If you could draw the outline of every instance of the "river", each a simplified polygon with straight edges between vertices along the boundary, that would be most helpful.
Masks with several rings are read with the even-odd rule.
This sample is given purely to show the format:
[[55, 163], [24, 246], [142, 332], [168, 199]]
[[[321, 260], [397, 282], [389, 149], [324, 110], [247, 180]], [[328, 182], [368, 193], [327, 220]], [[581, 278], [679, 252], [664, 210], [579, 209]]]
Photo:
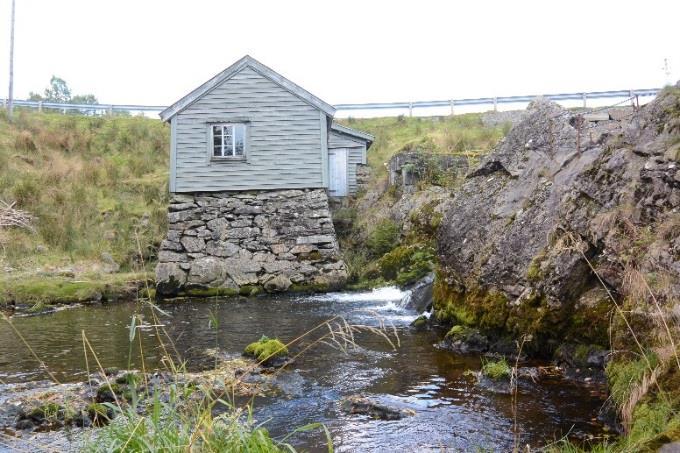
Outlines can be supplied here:
[[[399, 343], [395, 349], [382, 336], [367, 332], [355, 336], [357, 347], [344, 351], [320, 343], [302, 355], [280, 378], [286, 391], [282, 396], [257, 398], [254, 403], [254, 418], [264, 423], [274, 437], [281, 437], [298, 427], [314, 422], [323, 422], [330, 430], [337, 451], [470, 451], [479, 450], [506, 451], [514, 445], [513, 426], [516, 421], [521, 444], [545, 445], [567, 434], [581, 438], [601, 432], [601, 426], [594, 421], [603, 400], [586, 389], [558, 380], [520, 385], [514, 419], [512, 397], [479, 389], [464, 371], [480, 369], [479, 356], [461, 356], [433, 347], [444, 336], [440, 330], [409, 327], [418, 314], [403, 305], [404, 293], [395, 288], [383, 288], [372, 292], [327, 294], [318, 296], [268, 296], [249, 299], [215, 299], [165, 303], [160, 306], [168, 314], [160, 318], [190, 370], [204, 368], [211, 364], [204, 351], [216, 347], [228, 354], [239, 354], [247, 344], [265, 335], [288, 342], [330, 318], [341, 317], [350, 323], [378, 327], [383, 325], [391, 335], [397, 334]], [[86, 380], [82, 335], [83, 330], [95, 349], [104, 367], [127, 368], [130, 355], [129, 328], [132, 313], [146, 314], [145, 322], [151, 323], [148, 307], [129, 302], [68, 309], [44, 316], [16, 317], [13, 324], [49, 369], [62, 382]], [[4, 322], [0, 330], [0, 379], [6, 383], [25, 382], [47, 378], [32, 354]], [[342, 397], [361, 393], [398, 407], [414, 409], [415, 415], [394, 421], [381, 421], [344, 413], [338, 404]], [[160, 352], [154, 328], [140, 328], [147, 368], [159, 366]], [[291, 443], [309, 451], [325, 451], [324, 438], [315, 432], [293, 436]], [[311, 342], [310, 338], [293, 347], [293, 354]], [[218, 330], [211, 327], [211, 317], [219, 321]], [[136, 343], [131, 356], [139, 357]], [[140, 366], [134, 358], [131, 366]]]

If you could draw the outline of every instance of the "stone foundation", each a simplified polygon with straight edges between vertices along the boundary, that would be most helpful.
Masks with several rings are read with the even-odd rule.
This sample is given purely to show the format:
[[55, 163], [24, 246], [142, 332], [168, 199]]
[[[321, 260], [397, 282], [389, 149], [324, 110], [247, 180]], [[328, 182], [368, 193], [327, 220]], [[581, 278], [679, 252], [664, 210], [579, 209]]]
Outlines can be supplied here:
[[157, 296], [162, 297], [185, 295], [237, 294], [251, 295], [262, 289], [271, 292], [294, 290], [329, 290], [343, 287], [347, 276], [345, 265], [341, 258], [328, 204], [328, 197], [323, 189], [242, 192], [219, 192], [173, 195], [169, 206], [167, 238], [161, 243], [156, 270]]

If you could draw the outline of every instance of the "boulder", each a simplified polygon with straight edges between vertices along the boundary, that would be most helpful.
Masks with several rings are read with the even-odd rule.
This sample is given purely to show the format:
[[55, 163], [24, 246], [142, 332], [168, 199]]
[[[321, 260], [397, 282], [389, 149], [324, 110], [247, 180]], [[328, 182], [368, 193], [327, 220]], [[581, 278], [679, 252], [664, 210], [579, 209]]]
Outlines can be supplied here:
[[172, 262], [167, 263], [159, 263], [156, 267], [155, 273], [157, 293], [162, 296], [169, 296], [176, 295], [179, 290], [187, 281], [187, 273], [181, 269], [178, 263]]
[[[669, 90], [626, 120], [591, 123], [586, 131], [579, 128], [573, 113], [552, 102], [540, 99], [531, 103], [525, 116], [467, 178], [454, 196], [442, 202], [444, 215], [436, 238], [441, 271], [435, 287], [434, 312], [439, 321], [472, 325], [496, 337], [532, 335], [534, 340], [525, 347], [550, 354], [563, 342], [609, 345], [607, 333], [612, 302], [593, 291], [602, 285], [591, 269], [591, 264], [617, 294], [625, 294], [624, 276], [631, 245], [631, 233], [637, 230], [663, 231], [662, 224], [670, 222], [680, 200], [680, 187], [674, 179], [675, 165], [663, 156], [672, 140], [678, 102], [677, 95]], [[663, 276], [670, 284], [664, 293], [677, 297], [680, 292], [680, 266], [678, 256], [655, 251], [671, 250], [670, 236], [657, 235], [646, 239], [652, 246], [637, 246], [636, 263], [642, 263], [640, 272]]]
[[415, 415], [415, 411], [411, 409], [391, 407], [382, 403], [360, 395], [353, 395], [342, 400], [341, 405], [342, 410], [350, 414], [366, 415], [374, 419], [383, 420], [398, 420], [406, 416], [410, 416]]
[[271, 278], [264, 283], [264, 287], [267, 292], [283, 292], [289, 289], [292, 284], [291, 280], [287, 277], [283, 275], [278, 275], [272, 278]]

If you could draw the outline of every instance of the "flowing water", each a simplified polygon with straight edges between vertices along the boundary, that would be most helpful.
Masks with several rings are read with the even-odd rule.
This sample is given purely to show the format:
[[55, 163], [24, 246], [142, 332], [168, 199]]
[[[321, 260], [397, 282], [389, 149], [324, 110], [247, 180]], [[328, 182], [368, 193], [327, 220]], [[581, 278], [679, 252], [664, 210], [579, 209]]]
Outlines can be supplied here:
[[[511, 396], [494, 394], [477, 388], [463, 372], [481, 367], [479, 357], [458, 355], [432, 347], [441, 339], [442, 331], [412, 329], [409, 325], [418, 314], [403, 306], [405, 294], [394, 288], [384, 288], [373, 292], [328, 294], [321, 296], [270, 296], [246, 300], [216, 299], [162, 304], [169, 316], [161, 318], [181, 355], [192, 369], [208, 366], [205, 350], [217, 347], [231, 354], [240, 353], [247, 344], [265, 335], [289, 341], [330, 318], [341, 315], [350, 323], [395, 329], [401, 343], [395, 350], [379, 335], [364, 333], [356, 336], [357, 348], [345, 352], [320, 344], [298, 358], [290, 369], [282, 374], [280, 382], [285, 391], [282, 396], [258, 398], [255, 402], [255, 419], [263, 422], [273, 436], [281, 437], [297, 427], [314, 422], [323, 422], [332, 434], [337, 451], [468, 451], [482, 450], [505, 451], [513, 447], [513, 407]], [[46, 316], [15, 318], [13, 323], [50, 370], [62, 381], [80, 381], [86, 378], [81, 332], [85, 332], [105, 367], [127, 368], [130, 355], [129, 328], [131, 316], [137, 308], [133, 302], [65, 310]], [[585, 389], [559, 382], [543, 383], [520, 386], [517, 404], [516, 421], [522, 444], [543, 445], [570, 433], [579, 437], [599, 433], [601, 428], [593, 421], [603, 401]], [[5, 382], [23, 382], [47, 378], [33, 357], [6, 324], [0, 325], [0, 379]], [[414, 409], [416, 414], [396, 421], [381, 421], [344, 413], [338, 404], [342, 397], [362, 393], [396, 407]], [[160, 354], [154, 328], [141, 328], [146, 367], [159, 366]], [[306, 433], [293, 436], [292, 444], [310, 451], [325, 451], [323, 435]], [[212, 315], [220, 321], [217, 331], [209, 327]], [[293, 348], [293, 353], [310, 343], [311, 339]], [[131, 355], [136, 358], [139, 354], [136, 343]], [[140, 365], [133, 359], [132, 367]]]

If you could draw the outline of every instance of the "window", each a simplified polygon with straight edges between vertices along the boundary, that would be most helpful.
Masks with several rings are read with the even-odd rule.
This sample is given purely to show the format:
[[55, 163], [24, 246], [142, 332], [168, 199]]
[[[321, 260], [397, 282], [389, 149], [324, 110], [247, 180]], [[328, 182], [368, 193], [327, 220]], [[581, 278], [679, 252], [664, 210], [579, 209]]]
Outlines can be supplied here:
[[245, 158], [246, 125], [242, 124], [214, 124], [211, 126], [212, 144], [212, 158]]

